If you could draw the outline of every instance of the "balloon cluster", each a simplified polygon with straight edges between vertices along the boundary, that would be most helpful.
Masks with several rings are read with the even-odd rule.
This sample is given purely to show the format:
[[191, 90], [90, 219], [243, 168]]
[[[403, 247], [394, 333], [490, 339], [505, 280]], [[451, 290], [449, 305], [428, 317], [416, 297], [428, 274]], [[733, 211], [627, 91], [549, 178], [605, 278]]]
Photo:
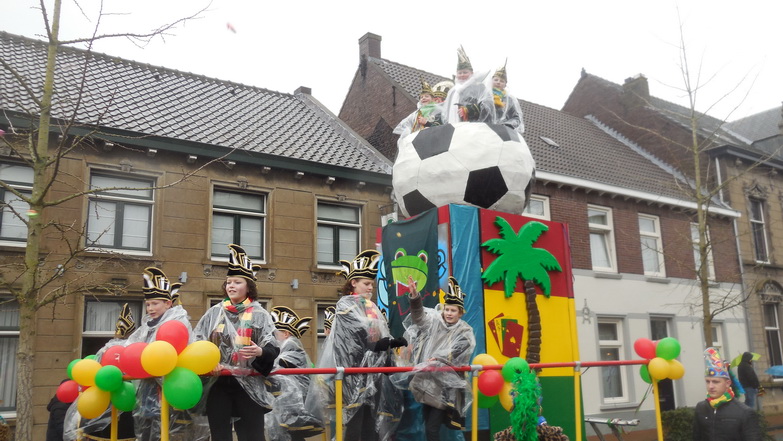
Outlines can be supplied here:
[[634, 350], [639, 356], [648, 360], [647, 365], [640, 366], [640, 376], [644, 382], [650, 383], [654, 380], [658, 381], [668, 378], [674, 380], [682, 378], [685, 372], [684, 366], [675, 358], [680, 355], [681, 347], [677, 339], [671, 337], [667, 337], [658, 341], [654, 341], [644, 338], [637, 339], [634, 343]]
[[[188, 344], [189, 335], [186, 325], [177, 321], [169, 321], [159, 327], [155, 341], [150, 343], [138, 342], [127, 346], [117, 345], [109, 347], [104, 353], [100, 363], [96, 361], [94, 355], [72, 361], [67, 368], [70, 380], [61, 384], [57, 391], [57, 398], [69, 404], [79, 397], [77, 408], [83, 418], [96, 418], [104, 412], [110, 403], [119, 410], [130, 411], [136, 407], [135, 388], [131, 382], [123, 380], [123, 374], [136, 379], [163, 377], [163, 393], [167, 401], [176, 409], [190, 409], [198, 403], [203, 391], [201, 380], [198, 376], [208, 373], [215, 368], [220, 359], [219, 348], [209, 341], [198, 341]], [[80, 388], [83, 394], [78, 395]]]
[[[481, 408], [489, 408], [495, 405], [499, 401], [505, 410], [510, 412], [513, 407], [513, 382], [516, 374], [529, 370], [529, 365], [526, 360], [519, 357], [515, 357], [508, 360], [500, 371], [496, 370], [483, 370], [478, 377], [478, 406]], [[484, 366], [493, 365], [499, 365], [496, 359], [490, 355], [486, 354], [479, 354], [473, 359], [473, 364]]]

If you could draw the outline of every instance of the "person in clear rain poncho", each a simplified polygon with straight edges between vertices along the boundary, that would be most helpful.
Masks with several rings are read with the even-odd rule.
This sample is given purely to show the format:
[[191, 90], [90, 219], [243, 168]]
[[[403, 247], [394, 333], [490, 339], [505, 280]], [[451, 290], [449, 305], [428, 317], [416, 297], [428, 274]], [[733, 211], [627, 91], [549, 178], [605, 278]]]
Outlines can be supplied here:
[[[306, 410], [304, 403], [310, 381], [309, 375], [273, 375], [268, 378], [272, 393], [275, 397], [272, 411], [267, 415], [266, 424], [267, 434], [270, 439], [277, 441], [303, 441], [307, 438], [322, 432], [323, 428], [322, 423]], [[285, 306], [277, 306], [270, 310], [276, 328], [275, 335], [280, 347], [280, 353], [275, 363], [272, 373], [282, 368], [311, 368], [311, 362], [300, 340], [302, 336], [310, 327], [311, 317], [300, 317], [291, 309]]]
[[440, 430], [442, 425], [449, 429], [456, 430], [464, 430], [465, 415], [471, 404], [470, 384], [466, 373], [453, 371], [449, 367], [469, 365], [476, 344], [473, 328], [460, 318], [464, 313], [464, 295], [454, 277], [449, 277], [449, 291], [444, 297], [444, 302], [433, 308], [424, 307], [414, 280], [409, 277], [408, 284], [411, 312], [403, 321], [406, 330], [405, 336], [410, 342], [411, 360], [414, 365], [413, 373], [398, 374], [398, 377], [408, 376], [408, 387], [416, 400], [423, 405], [426, 440], [440, 440]]
[[265, 386], [265, 376], [271, 372], [275, 360], [280, 351], [274, 337], [274, 324], [271, 316], [257, 300], [258, 295], [255, 272], [261, 267], [253, 264], [244, 249], [231, 243], [227, 277], [223, 285], [223, 292], [227, 296], [222, 302], [211, 307], [199, 321], [194, 330], [195, 339], [213, 341], [220, 350], [221, 358], [214, 375], [206, 382], [200, 408], [205, 405], [212, 441], [232, 441], [232, 421], [239, 441], [264, 441], [264, 414], [272, 409], [273, 397]]
[[441, 125], [443, 120], [442, 115], [443, 106], [439, 105], [435, 98], [435, 92], [427, 82], [420, 78], [421, 84], [421, 89], [419, 101], [417, 104], [417, 110], [401, 121], [393, 131], [393, 133], [398, 134], [401, 139], [412, 133], [434, 126]]
[[495, 71], [491, 79], [491, 87], [494, 101], [495, 115], [494, 123], [505, 125], [515, 130], [520, 134], [524, 133], [524, 125], [522, 115], [522, 111], [518, 100], [513, 95], [509, 94], [506, 87], [508, 79], [506, 68], [506, 63], [504, 66]]
[[444, 103], [444, 124], [449, 123], [453, 124], [466, 121], [492, 123], [494, 119], [494, 103], [491, 91], [483, 82], [487, 75], [487, 71], [475, 74], [471, 62], [461, 46], [458, 50], [458, 61], [455, 79], [455, 85], [449, 90]]
[[[343, 295], [337, 302], [330, 333], [324, 344], [323, 351], [318, 361], [318, 368], [345, 367], [382, 367], [392, 365], [392, 355], [389, 350], [406, 345], [404, 338], [392, 338], [386, 320], [372, 299], [380, 254], [375, 250], [365, 250], [351, 262], [341, 260], [342, 274], [348, 279], [342, 290]], [[348, 441], [390, 440], [402, 411], [401, 396], [384, 374], [352, 374], [344, 376], [342, 413], [344, 427], [343, 440]], [[323, 415], [323, 421], [334, 421], [335, 405], [333, 375], [315, 375], [308, 393], [307, 406], [313, 413], [321, 409], [329, 410]]]

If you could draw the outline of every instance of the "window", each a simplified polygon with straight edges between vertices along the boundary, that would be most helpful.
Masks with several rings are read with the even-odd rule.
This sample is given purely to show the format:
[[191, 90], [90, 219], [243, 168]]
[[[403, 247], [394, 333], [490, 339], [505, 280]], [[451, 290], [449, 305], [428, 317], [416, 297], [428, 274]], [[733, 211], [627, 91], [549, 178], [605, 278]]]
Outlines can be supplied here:
[[19, 338], [19, 312], [18, 303], [7, 298], [0, 298], [0, 411], [16, 411], [16, 394], [17, 390], [16, 385], [16, 355]]
[[116, 188], [117, 189], [100, 191], [90, 196], [88, 213], [87, 234], [87, 247], [145, 251], [151, 251], [151, 225], [153, 202], [153, 190], [149, 188], [155, 185], [152, 179], [144, 179], [95, 173], [91, 176], [90, 189]]
[[723, 327], [721, 323], [717, 323], [713, 322], [711, 328], [712, 326], [712, 346], [719, 350], [720, 353], [724, 353], [722, 351], [723, 346], [722, 341], [723, 341], [722, 337]]
[[266, 195], [248, 193], [232, 192], [215, 188], [213, 194], [213, 202], [211, 252], [213, 257], [225, 257], [229, 255], [228, 244], [240, 244], [250, 257], [258, 261], [265, 261]]
[[668, 327], [668, 320], [664, 318], [651, 318], [650, 322], [651, 332], [651, 340], [659, 340], [665, 338], [669, 336]]
[[[2, 197], [2, 204], [0, 214], [0, 240], [5, 240], [21, 242], [26, 242], [27, 236], [27, 226], [20, 216], [27, 217], [26, 213], [30, 206], [12, 192], [4, 188], [0, 188], [0, 194]], [[32, 168], [16, 164], [4, 163], [0, 165], [0, 180], [1, 180], [25, 196], [31, 196], [32, 192], [33, 173]]]
[[317, 257], [319, 265], [339, 265], [339, 260], [351, 260], [359, 253], [360, 235], [361, 226], [360, 221], [360, 208], [355, 206], [333, 204], [318, 202], [317, 209], [318, 226], [317, 231]]
[[755, 256], [755, 260], [758, 262], [769, 262], [767, 236], [764, 215], [764, 201], [757, 199], [749, 199], [749, 217]]
[[595, 206], [588, 206], [588, 223], [590, 231], [590, 246], [593, 270], [600, 271], [617, 272], [615, 251], [614, 246], [612, 213], [611, 209]]
[[[697, 223], [691, 223], [691, 237], [693, 245], [695, 267], [698, 277], [698, 272], [701, 267], [701, 258], [699, 250], [699, 231]], [[707, 262], [708, 280], [715, 280], [715, 272], [709, 230], [708, 227], [706, 232], [707, 250]]]
[[659, 218], [654, 216], [640, 214], [638, 219], [639, 225], [641, 248], [643, 266], [645, 275], [659, 277], [665, 277], [665, 272], [663, 258], [663, 252]]
[[549, 203], [549, 198], [545, 196], [531, 195], [529, 199], [528, 203], [523, 212], [525, 216], [547, 220], [550, 220]]
[[[621, 328], [622, 322], [619, 320], [598, 320], [598, 332], [600, 356], [600, 361], [620, 360], [623, 353], [622, 331]], [[601, 367], [602, 391], [602, 398], [604, 403], [611, 403], [624, 402], [628, 401], [626, 394], [626, 375], [621, 366], [609, 366], [607, 367]]]
[[781, 347], [779, 312], [779, 306], [783, 298], [783, 294], [778, 284], [767, 282], [759, 292], [763, 307], [764, 326], [769, 358], [768, 359], [771, 366], [783, 364], [783, 351]]
[[143, 302], [139, 300], [121, 300], [113, 299], [109, 300], [97, 299], [86, 299], [85, 304], [85, 311], [82, 338], [82, 358], [88, 355], [96, 354], [107, 342], [114, 337], [118, 317], [123, 305], [128, 303], [135, 322], [137, 327], [144, 316]]

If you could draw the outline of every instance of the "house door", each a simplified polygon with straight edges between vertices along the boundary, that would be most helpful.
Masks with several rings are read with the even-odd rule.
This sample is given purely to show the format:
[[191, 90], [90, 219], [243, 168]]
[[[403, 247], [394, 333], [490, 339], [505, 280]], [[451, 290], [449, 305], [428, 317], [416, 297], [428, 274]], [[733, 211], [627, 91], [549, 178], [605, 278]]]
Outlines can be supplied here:
[[[673, 383], [672, 379], [666, 379], [658, 382], [659, 398], [660, 407], [661, 411], [674, 410], [676, 407]], [[668, 320], [664, 318], [651, 318], [651, 338], [656, 341], [669, 336], [668, 327]]]

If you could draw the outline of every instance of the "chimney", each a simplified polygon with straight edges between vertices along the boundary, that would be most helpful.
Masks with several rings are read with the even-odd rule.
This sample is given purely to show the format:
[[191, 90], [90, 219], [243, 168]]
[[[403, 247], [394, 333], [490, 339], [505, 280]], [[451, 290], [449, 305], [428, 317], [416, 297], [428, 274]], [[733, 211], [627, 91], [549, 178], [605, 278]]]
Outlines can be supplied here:
[[633, 77], [626, 79], [623, 85], [622, 101], [626, 108], [630, 108], [640, 106], [644, 106], [648, 104], [650, 100], [649, 87], [647, 78], [641, 73]]
[[312, 91], [310, 87], [300, 86], [294, 92], [295, 96], [297, 94], [301, 94], [312, 95]]
[[360, 51], [360, 58], [367, 57], [381, 58], [381, 36], [368, 32], [363, 36], [359, 39]]

